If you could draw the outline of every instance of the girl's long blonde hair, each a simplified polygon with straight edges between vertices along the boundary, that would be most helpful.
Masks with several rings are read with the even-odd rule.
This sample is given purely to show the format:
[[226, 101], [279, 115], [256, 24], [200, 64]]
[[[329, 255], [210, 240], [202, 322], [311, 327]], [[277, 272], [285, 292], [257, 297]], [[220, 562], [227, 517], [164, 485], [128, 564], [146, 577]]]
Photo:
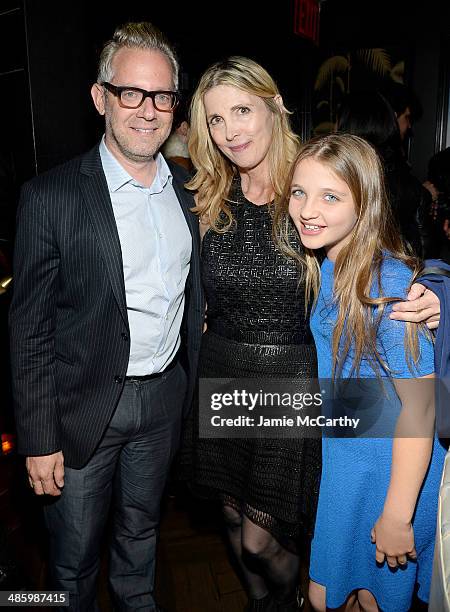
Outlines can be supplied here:
[[[274, 233], [277, 244], [287, 255], [296, 259], [302, 267], [307, 299], [317, 299], [320, 286], [320, 267], [316, 252], [305, 248], [299, 254], [291, 247], [292, 223], [288, 214], [291, 185], [296, 166], [304, 159], [311, 158], [325, 165], [337, 176], [347, 184], [352, 194], [358, 219], [352, 231], [350, 241], [342, 249], [336, 258], [334, 276], [334, 297], [339, 310], [333, 334], [333, 351], [334, 375], [339, 375], [350, 349], [354, 352], [352, 371], [358, 372], [362, 358], [367, 359], [375, 372], [379, 373], [380, 366], [387, 372], [387, 366], [380, 357], [376, 343], [377, 329], [386, 304], [404, 297], [383, 296], [381, 290], [381, 266], [386, 255], [404, 262], [416, 275], [420, 269], [420, 261], [406, 251], [394, 221], [384, 186], [384, 175], [380, 160], [374, 149], [364, 140], [351, 134], [331, 134], [323, 137], [314, 138], [303, 146], [292, 167], [279, 207], [275, 212]], [[412, 368], [411, 357], [417, 362], [418, 356], [417, 324], [407, 324], [405, 338], [408, 366]], [[371, 297], [370, 292], [375, 280], [379, 297]], [[377, 306], [376, 317], [373, 309]]]
[[276, 102], [279, 91], [274, 81], [265, 69], [253, 60], [238, 56], [232, 56], [224, 61], [216, 63], [207, 69], [203, 75], [192, 98], [190, 113], [190, 124], [189, 151], [196, 173], [186, 188], [197, 192], [197, 205], [193, 210], [216, 231], [226, 232], [233, 220], [227, 201], [233, 177], [236, 173], [236, 169], [229, 159], [224, 156], [214, 143], [209, 132], [204, 103], [204, 96], [207, 91], [218, 85], [229, 85], [261, 98], [274, 117], [272, 139], [268, 154], [270, 173], [270, 180], [275, 196], [275, 206], [281, 196], [290, 167], [299, 149], [300, 140], [291, 129], [287, 110]]

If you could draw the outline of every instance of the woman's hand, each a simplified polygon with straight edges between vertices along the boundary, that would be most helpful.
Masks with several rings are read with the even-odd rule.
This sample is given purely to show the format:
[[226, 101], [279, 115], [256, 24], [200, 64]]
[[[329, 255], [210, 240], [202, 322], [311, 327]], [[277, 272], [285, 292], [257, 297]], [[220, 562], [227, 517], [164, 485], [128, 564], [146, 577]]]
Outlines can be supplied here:
[[438, 327], [440, 318], [440, 303], [438, 297], [430, 290], [418, 283], [412, 284], [412, 286], [405, 301], [394, 303], [392, 308], [391, 319], [418, 323], [425, 323], [429, 329], [434, 329]]
[[376, 544], [376, 561], [381, 564], [386, 560], [389, 567], [393, 568], [407, 564], [407, 557], [414, 559], [416, 558], [416, 552], [414, 542], [414, 532], [411, 522], [402, 520], [394, 515], [383, 512], [375, 524], [372, 530], [371, 535], [372, 542]]

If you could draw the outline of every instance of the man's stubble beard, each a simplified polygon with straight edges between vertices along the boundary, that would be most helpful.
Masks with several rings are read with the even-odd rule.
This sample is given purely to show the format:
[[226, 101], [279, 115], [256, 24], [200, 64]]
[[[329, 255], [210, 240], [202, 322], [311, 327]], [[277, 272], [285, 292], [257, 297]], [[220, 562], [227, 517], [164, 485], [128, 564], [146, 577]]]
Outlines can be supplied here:
[[[167, 126], [167, 133], [163, 136], [162, 132], [159, 133], [159, 137], [151, 141], [147, 146], [143, 146], [141, 151], [132, 148], [132, 141], [129, 145], [126, 138], [120, 138], [121, 134], [118, 135], [114, 129], [110, 117], [108, 117], [105, 124], [106, 130], [106, 134], [115, 144], [118, 149], [125, 158], [131, 161], [140, 163], [153, 160], [155, 156], [169, 136], [171, 130], [171, 126]], [[163, 128], [159, 127], [160, 131]]]

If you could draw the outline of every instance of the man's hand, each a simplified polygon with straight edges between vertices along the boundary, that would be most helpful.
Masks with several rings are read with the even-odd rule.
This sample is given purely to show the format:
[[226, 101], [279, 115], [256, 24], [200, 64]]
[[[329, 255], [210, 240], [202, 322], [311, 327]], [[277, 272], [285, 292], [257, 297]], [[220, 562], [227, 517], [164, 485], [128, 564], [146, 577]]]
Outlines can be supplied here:
[[62, 451], [50, 455], [29, 457], [26, 458], [26, 466], [30, 485], [33, 489], [36, 495], [45, 495], [57, 496], [61, 495], [61, 489], [64, 485], [64, 461]]
[[440, 318], [440, 303], [438, 297], [430, 290], [418, 283], [412, 285], [407, 297], [407, 300], [393, 304], [392, 311], [389, 318], [397, 320], [413, 322], [417, 323], [424, 322], [430, 330], [438, 327]]

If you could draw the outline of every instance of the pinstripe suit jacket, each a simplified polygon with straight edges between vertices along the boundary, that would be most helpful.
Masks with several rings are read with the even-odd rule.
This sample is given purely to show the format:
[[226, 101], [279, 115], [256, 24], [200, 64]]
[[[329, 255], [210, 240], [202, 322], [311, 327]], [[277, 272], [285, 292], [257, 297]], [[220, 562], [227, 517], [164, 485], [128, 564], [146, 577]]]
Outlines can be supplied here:
[[[86, 154], [31, 180], [23, 186], [19, 208], [15, 251], [13, 296], [10, 313], [12, 374], [19, 452], [27, 456], [44, 455], [63, 450], [66, 465], [77, 468], [84, 465], [92, 455], [118, 403], [127, 369], [130, 348], [121, 249], [110, 197], [97, 146]], [[181, 360], [188, 373], [187, 407], [191, 401], [202, 329], [203, 309], [200, 275], [198, 221], [188, 209], [194, 205], [192, 196], [182, 187], [188, 176], [182, 168], [172, 165], [173, 185], [191, 232], [193, 241], [190, 273], [186, 285], [186, 299], [182, 330]]]

